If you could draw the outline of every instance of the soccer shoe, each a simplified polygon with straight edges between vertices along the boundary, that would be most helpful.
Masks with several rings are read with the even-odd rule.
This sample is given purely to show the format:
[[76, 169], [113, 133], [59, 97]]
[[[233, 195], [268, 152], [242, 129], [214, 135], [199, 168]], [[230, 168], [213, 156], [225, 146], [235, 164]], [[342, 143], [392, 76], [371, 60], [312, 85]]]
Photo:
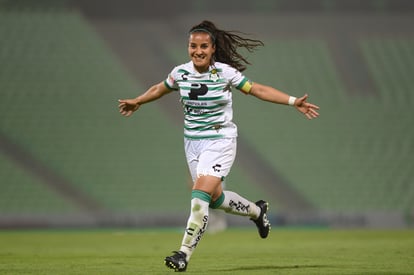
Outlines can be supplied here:
[[186, 271], [187, 265], [186, 257], [186, 253], [185, 253], [181, 251], [173, 251], [174, 255], [166, 257], [164, 261], [165, 265], [170, 268], [175, 270], [177, 272], [182, 272]]
[[260, 200], [255, 203], [261, 210], [259, 217], [255, 220], [251, 219], [256, 225], [258, 229], [259, 234], [261, 238], [265, 238], [267, 237], [271, 227], [271, 225], [267, 217], [268, 203], [262, 200]]

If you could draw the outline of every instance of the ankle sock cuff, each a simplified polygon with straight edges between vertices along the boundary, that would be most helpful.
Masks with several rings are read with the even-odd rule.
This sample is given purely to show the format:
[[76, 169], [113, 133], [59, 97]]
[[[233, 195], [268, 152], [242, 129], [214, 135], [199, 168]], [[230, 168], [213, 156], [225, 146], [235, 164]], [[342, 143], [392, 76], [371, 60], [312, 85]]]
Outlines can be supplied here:
[[213, 209], [217, 209], [218, 208], [223, 204], [225, 197], [224, 192], [222, 192], [218, 199], [215, 201], [210, 203], [209, 207]]
[[192, 199], [197, 198], [202, 200], [210, 204], [211, 200], [211, 196], [207, 193], [203, 191], [199, 190], [192, 190], [192, 196], [191, 194]]

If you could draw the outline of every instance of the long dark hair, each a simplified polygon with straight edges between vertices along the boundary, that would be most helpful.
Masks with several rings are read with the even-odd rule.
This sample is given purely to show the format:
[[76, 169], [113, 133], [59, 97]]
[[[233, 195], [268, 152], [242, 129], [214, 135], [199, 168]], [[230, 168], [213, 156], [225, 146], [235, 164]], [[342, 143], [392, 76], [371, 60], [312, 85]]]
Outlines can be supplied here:
[[209, 34], [215, 47], [216, 47], [214, 57], [213, 55], [214, 60], [220, 62], [225, 63], [235, 68], [240, 71], [244, 71], [246, 69], [246, 65], [250, 65], [246, 58], [239, 53], [238, 52], [238, 48], [245, 48], [249, 52], [253, 52], [256, 48], [260, 46], [264, 46], [263, 42], [259, 40], [251, 39], [243, 37], [244, 33], [237, 31], [229, 31], [218, 29], [215, 24], [209, 21], [205, 20], [200, 23], [194, 26], [190, 29], [189, 33], [200, 32], [204, 32]]

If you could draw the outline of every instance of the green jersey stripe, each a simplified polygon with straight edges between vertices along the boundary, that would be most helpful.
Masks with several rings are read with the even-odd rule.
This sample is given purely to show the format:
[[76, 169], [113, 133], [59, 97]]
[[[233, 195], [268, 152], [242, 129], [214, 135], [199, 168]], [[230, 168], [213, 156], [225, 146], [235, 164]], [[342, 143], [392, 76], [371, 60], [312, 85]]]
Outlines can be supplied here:
[[180, 83], [182, 83], [181, 82], [190, 84], [197, 83], [201, 83], [216, 84], [220, 84], [227, 83], [226, 81], [222, 79], [214, 80], [207, 80], [209, 79], [201, 80], [188, 80], [180, 79], [175, 82]]
[[192, 135], [184, 134], [184, 138], [185, 137], [189, 139], [199, 140], [202, 139], [212, 139], [223, 138], [226, 136], [222, 134], [206, 135]]
[[[224, 112], [214, 113], [194, 114], [196, 113], [185, 112], [186, 115], [191, 115], [192, 117], [205, 118], [215, 117], [220, 116], [224, 114]], [[185, 120], [190, 122], [192, 121], [194, 121], [186, 118], [185, 118]]]
[[185, 108], [198, 109], [208, 109], [210, 110], [222, 107], [226, 105], [227, 105], [227, 103], [223, 103], [221, 104], [217, 104], [209, 106], [195, 106], [186, 104], [185, 107]]
[[[223, 90], [223, 86], [216, 86], [214, 87], [210, 85], [208, 88], [208, 91], [219, 91]], [[184, 91], [189, 91], [195, 88], [190, 86], [184, 86], [186, 87], [182, 87], [180, 88]]]
[[221, 126], [215, 123], [214, 124], [214, 125], [203, 126], [193, 127], [184, 126], [185, 129], [188, 130], [192, 131], [195, 130], [202, 131], [213, 130], [217, 128], [218, 129], [222, 128], [221, 127]]
[[[224, 97], [222, 96], [217, 96], [215, 97], [198, 97], [197, 100], [200, 101], [204, 101], [219, 100], [224, 99]], [[181, 99], [182, 100], [191, 100], [190, 97], [186, 96], [182, 96]]]
[[[221, 125], [225, 122], [223, 121], [202, 121], [192, 120], [191, 123], [194, 124], [209, 126], [216, 125]], [[186, 120], [189, 121], [191, 120]]]
[[178, 71], [176, 72], [186, 74], [190, 74], [190, 72], [186, 70], [182, 69], [178, 69]]

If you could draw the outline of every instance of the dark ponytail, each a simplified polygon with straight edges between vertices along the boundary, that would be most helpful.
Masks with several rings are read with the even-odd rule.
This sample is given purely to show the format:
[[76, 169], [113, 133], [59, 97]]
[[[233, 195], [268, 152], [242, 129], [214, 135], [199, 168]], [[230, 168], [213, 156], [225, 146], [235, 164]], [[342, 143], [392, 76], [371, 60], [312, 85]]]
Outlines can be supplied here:
[[190, 34], [194, 32], [205, 32], [209, 34], [216, 48], [214, 56], [214, 60], [220, 62], [225, 63], [235, 68], [240, 71], [244, 71], [246, 69], [246, 65], [250, 64], [245, 57], [238, 53], [238, 48], [245, 48], [248, 52], [252, 52], [258, 47], [264, 45], [262, 41], [258, 40], [251, 39], [243, 37], [243, 33], [236, 31], [227, 31], [218, 29], [212, 22], [205, 20], [199, 24], [192, 27], [189, 32]]

